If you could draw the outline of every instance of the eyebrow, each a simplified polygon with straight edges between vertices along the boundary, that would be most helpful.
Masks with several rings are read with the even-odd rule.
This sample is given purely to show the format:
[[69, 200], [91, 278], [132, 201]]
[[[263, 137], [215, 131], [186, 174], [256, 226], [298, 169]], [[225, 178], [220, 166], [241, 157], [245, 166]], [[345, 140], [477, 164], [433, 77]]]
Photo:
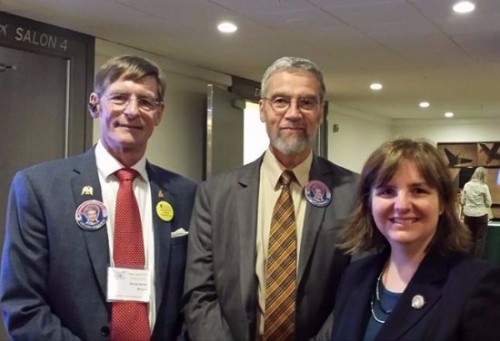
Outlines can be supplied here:
[[298, 98], [312, 98], [319, 99], [319, 95], [311, 94], [300, 94], [297, 96], [295, 96], [288, 94], [280, 92], [276, 93], [275, 93], [269, 96], [271, 98], [275, 97], [279, 97]]
[[[413, 182], [409, 184], [409, 188], [410, 187], [422, 186], [431, 187], [425, 180], [424, 181], [418, 182]], [[378, 185], [374, 185], [373, 188], [390, 187], [396, 187], [396, 185], [389, 184], [391, 183], [389, 182], [385, 183], [382, 183]]]

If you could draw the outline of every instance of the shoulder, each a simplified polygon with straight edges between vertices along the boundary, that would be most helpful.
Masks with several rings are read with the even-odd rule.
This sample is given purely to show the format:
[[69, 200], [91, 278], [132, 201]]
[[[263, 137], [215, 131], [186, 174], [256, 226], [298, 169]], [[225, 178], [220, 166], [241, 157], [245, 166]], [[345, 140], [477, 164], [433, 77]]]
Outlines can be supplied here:
[[480, 313], [484, 317], [492, 314], [496, 317], [494, 319], [497, 323], [500, 316], [500, 310], [497, 308], [500, 303], [500, 267], [486, 261], [472, 258], [467, 258], [457, 263], [450, 273], [447, 287], [445, 291], [451, 298], [451, 300], [456, 300], [459, 295], [463, 297], [466, 309], [473, 315]]
[[316, 169], [323, 173], [329, 173], [333, 177], [340, 180], [340, 182], [356, 182], [359, 176], [359, 174], [347, 169], [332, 162], [322, 157], [318, 156], [314, 156], [312, 165], [311, 167]]
[[488, 261], [478, 259], [469, 255], [455, 255], [451, 257], [450, 268], [450, 272], [451, 276], [459, 278], [463, 278], [462, 276], [467, 275], [468, 281], [463, 282], [468, 282], [481, 281], [483, 277], [493, 276], [498, 278], [500, 281], [500, 267]]
[[500, 267], [497, 266], [487, 261], [478, 259], [467, 254], [454, 254], [443, 258], [445, 267], [440, 266], [434, 257], [433, 262], [426, 264], [427, 271], [425, 272], [427, 277], [442, 278], [445, 282], [443, 290], [449, 293], [455, 297], [456, 293], [462, 293], [464, 298], [474, 295], [478, 292], [483, 292], [486, 296], [493, 295], [500, 298]]
[[319, 167], [323, 168], [328, 169], [333, 172], [334, 172], [339, 175], [354, 176], [358, 174], [344, 167], [338, 165], [323, 157], [319, 156], [314, 156], [313, 161], [313, 167], [316, 163]]
[[364, 277], [368, 272], [373, 271], [373, 269], [377, 268], [382, 265], [387, 256], [385, 253], [377, 253], [375, 254], [370, 254], [358, 259], [354, 261], [346, 268], [345, 272], [344, 277], [348, 278], [349, 277], [360, 277], [358, 276]]
[[261, 158], [248, 164], [216, 175], [202, 183], [203, 187], [212, 192], [217, 192], [224, 191], [231, 188], [247, 187], [252, 184], [258, 183], [260, 175], [260, 167], [262, 158]]
[[371, 285], [372, 281], [380, 272], [386, 258], [386, 256], [380, 253], [370, 255], [352, 262], [343, 272], [341, 276], [341, 281], [337, 293], [341, 297], [347, 297], [358, 292], [367, 286]]
[[[87, 153], [73, 156], [67, 158], [41, 162], [27, 167], [18, 171], [16, 175], [17, 178], [22, 177], [26, 177], [31, 179], [35, 181], [39, 179], [44, 179], [57, 178], [63, 176], [67, 176], [69, 171], [74, 171], [76, 166], [85, 162], [89, 162], [92, 160], [90, 155]], [[93, 161], [95, 164], [95, 157]]]
[[154, 181], [159, 183], [168, 188], [180, 188], [184, 191], [195, 191], [197, 187], [197, 183], [190, 179], [184, 176], [156, 165], [152, 164], [148, 162], [147, 166], [148, 174], [150, 181]]

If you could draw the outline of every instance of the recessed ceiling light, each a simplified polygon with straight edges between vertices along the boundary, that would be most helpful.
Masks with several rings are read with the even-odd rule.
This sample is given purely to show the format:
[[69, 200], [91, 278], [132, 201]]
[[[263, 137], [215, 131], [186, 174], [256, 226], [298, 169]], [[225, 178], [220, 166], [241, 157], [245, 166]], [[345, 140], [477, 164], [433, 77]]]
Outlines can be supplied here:
[[373, 83], [370, 85], [370, 89], [377, 91], [382, 89], [383, 87], [381, 83]]
[[217, 27], [220, 32], [227, 33], [234, 33], [238, 28], [236, 25], [230, 22], [221, 22]]
[[452, 112], [446, 112], [444, 115], [445, 117], [450, 118], [454, 116], [454, 113]]
[[475, 4], [473, 2], [469, 1], [459, 1], [461, 2], [457, 2], [453, 7], [453, 10], [457, 13], [463, 14], [472, 12], [475, 8]]
[[423, 101], [419, 103], [419, 106], [422, 108], [428, 108], [430, 105], [430, 103], [426, 101]]

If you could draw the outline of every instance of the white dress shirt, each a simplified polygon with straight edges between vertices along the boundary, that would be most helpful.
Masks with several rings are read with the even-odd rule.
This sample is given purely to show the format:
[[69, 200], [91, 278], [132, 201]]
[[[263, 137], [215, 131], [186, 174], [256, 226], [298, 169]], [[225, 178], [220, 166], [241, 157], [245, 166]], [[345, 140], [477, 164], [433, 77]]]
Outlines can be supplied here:
[[[152, 332], [156, 318], [155, 300], [154, 255], [154, 239], [152, 209], [151, 193], [148, 176], [146, 169], [146, 159], [144, 155], [136, 164], [131, 167], [140, 174], [133, 182], [134, 191], [140, 211], [145, 255], [145, 269], [149, 270], [150, 276], [150, 284], [151, 292], [149, 304], [148, 303], [150, 327]], [[99, 139], [95, 149], [95, 153], [99, 179], [102, 193], [103, 201], [108, 213], [107, 224], [107, 230], [109, 246], [110, 261], [110, 266], [114, 266], [113, 255], [114, 225], [116, 198], [119, 186], [119, 182], [114, 173], [125, 167], [107, 151]]]

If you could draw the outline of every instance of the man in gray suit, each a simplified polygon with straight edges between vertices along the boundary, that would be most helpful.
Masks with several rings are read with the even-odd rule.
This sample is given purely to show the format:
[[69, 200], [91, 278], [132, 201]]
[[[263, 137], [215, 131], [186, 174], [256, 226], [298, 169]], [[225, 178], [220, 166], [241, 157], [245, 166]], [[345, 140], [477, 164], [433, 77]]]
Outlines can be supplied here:
[[[5, 326], [11, 339], [18, 340], [160, 340], [173, 340], [181, 334], [183, 323], [181, 304], [187, 245], [187, 231], [197, 185], [186, 178], [149, 163], [145, 156], [148, 140], [162, 119], [165, 82], [162, 72], [156, 64], [137, 56], [120, 56], [110, 60], [97, 72], [94, 91], [89, 98], [89, 113], [100, 122], [100, 139], [94, 148], [81, 155], [36, 165], [18, 172], [13, 180], [7, 211], [6, 235], [2, 259], [0, 297]], [[131, 220], [139, 220], [128, 230], [117, 228], [120, 215], [114, 215], [123, 205], [117, 205], [122, 186], [118, 180], [123, 170], [136, 176], [129, 188], [129, 204], [134, 196], [138, 204]], [[117, 257], [124, 249], [128, 263], [122, 262]], [[130, 254], [139, 257], [141, 261], [131, 260]], [[131, 245], [137, 246], [136, 252], [131, 250]], [[127, 307], [119, 312], [116, 308]]]
[[[260, 120], [265, 122], [270, 141], [269, 147], [260, 159], [238, 169], [218, 176], [200, 185], [191, 220], [185, 283], [184, 308], [188, 333], [193, 340], [252, 340], [266, 339], [265, 333], [268, 248], [273, 208], [281, 190], [278, 181], [284, 170], [292, 170], [294, 177], [290, 187], [296, 221], [296, 259], [294, 340], [307, 340], [316, 334], [333, 308], [335, 292], [342, 272], [349, 262], [350, 258], [336, 249], [337, 233], [351, 211], [357, 175], [313, 154], [312, 147], [324, 114], [325, 87], [322, 74], [314, 63], [308, 60], [294, 57], [283, 57], [274, 62], [263, 75], [260, 105]], [[323, 192], [322, 196], [313, 195], [318, 190]]]

